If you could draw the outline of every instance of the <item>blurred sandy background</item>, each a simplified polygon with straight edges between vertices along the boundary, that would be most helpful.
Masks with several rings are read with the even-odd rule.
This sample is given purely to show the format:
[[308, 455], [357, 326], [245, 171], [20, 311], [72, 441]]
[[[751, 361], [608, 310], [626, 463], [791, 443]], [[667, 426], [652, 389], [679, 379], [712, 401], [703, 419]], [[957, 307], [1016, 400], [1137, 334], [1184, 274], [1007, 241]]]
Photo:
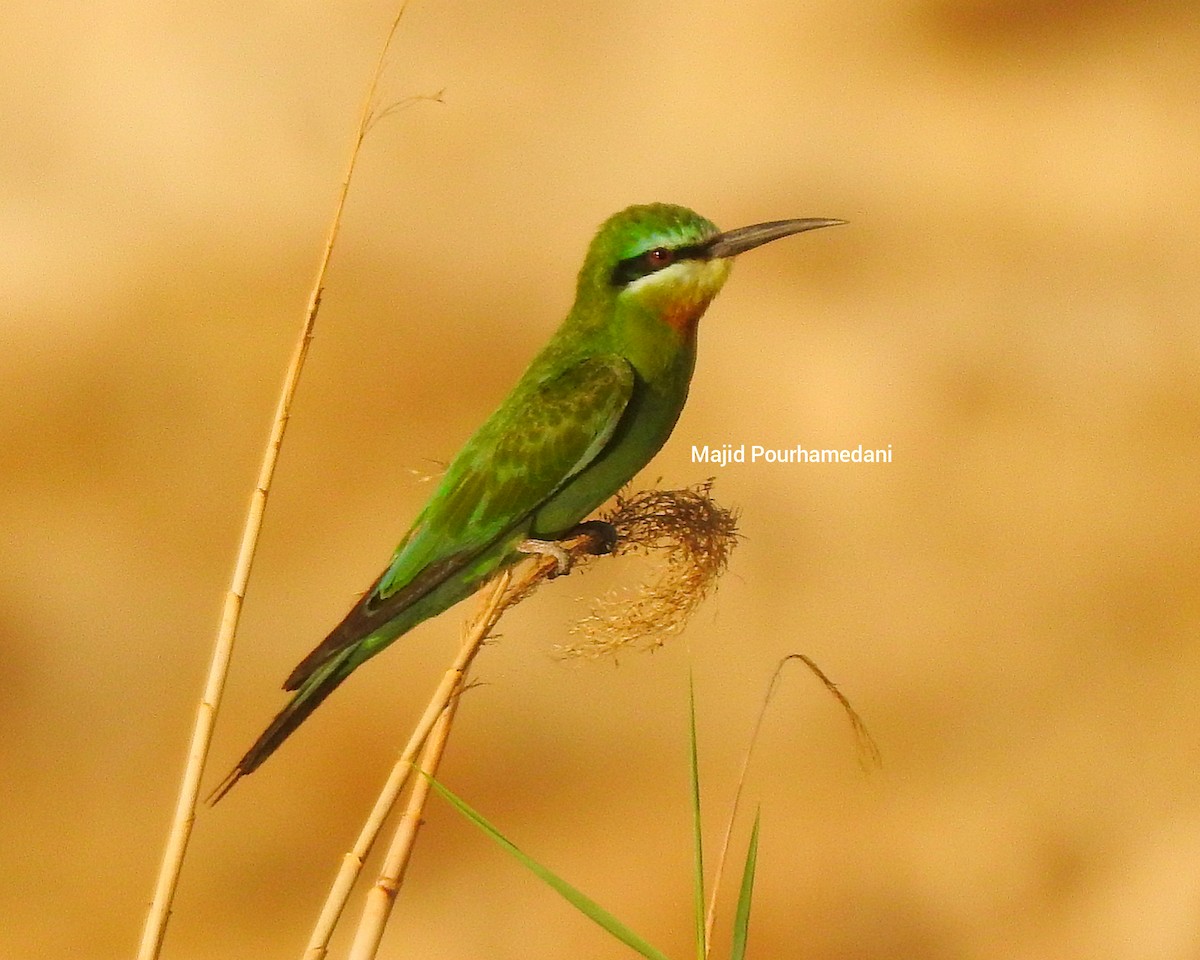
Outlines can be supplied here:
[[[379, 124], [365, 148], [275, 488], [207, 779], [215, 784], [283, 701], [278, 683], [371, 581], [431, 488], [424, 482], [496, 404], [568, 308], [576, 269], [596, 224], [631, 201], [684, 202], [727, 227], [788, 216], [840, 216], [852, 222], [747, 255], [705, 320], [692, 400], [672, 440], [641, 480], [688, 485], [714, 472], [688, 460], [691, 443], [894, 447], [891, 466], [731, 466], [718, 474], [716, 496], [741, 510], [745, 539], [716, 598], [669, 649], [612, 664], [563, 664], [549, 654], [593, 595], [643, 574], [631, 566], [558, 581], [507, 620], [460, 715], [444, 778], [518, 840], [676, 957], [690, 951], [685, 715], [687, 667], [696, 670], [709, 839], [719, 839], [744, 742], [775, 660], [800, 649], [817, 659], [855, 703], [883, 749], [883, 770], [862, 775], [842, 715], [808, 678], [789, 674], [770, 718], [748, 789], [764, 820], [750, 956], [815, 958], [1200, 958], [1200, 597], [1198, 553], [1200, 24], [1193, 2], [927, 2], [471, 4], [421, 1], [408, 13], [386, 82], [386, 99], [446, 91]], [[0, 819], [0, 958], [118, 958], [134, 953], [243, 516], [366, 80], [393, 8], [381, 3], [110, 3], [13, 3], [4, 9], [0, 427], [3, 815]], [[164, 958], [296, 958], [334, 867], [458, 637], [458, 614], [425, 626], [356, 675], [271, 762], [198, 820]], [[432, 958], [629, 957], [440, 803], [434, 805], [381, 956]]]

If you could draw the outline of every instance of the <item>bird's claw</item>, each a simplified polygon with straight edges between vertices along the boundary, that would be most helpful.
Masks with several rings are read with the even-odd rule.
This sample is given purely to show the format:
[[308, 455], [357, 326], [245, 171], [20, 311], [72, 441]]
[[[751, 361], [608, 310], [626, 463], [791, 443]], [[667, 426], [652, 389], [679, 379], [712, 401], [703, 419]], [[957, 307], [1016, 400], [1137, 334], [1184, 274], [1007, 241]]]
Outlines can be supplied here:
[[572, 563], [570, 554], [557, 542], [530, 538], [521, 542], [517, 548], [520, 552], [533, 555], [554, 557], [555, 563], [555, 568], [549, 575], [550, 579], [563, 575], [569, 572]]
[[558, 540], [525, 539], [516, 548], [524, 554], [554, 557], [556, 567], [547, 575], [552, 579], [570, 572], [577, 552], [595, 555], [605, 555], [613, 552], [618, 540], [618, 534], [614, 526], [606, 521], [594, 520], [579, 523]]

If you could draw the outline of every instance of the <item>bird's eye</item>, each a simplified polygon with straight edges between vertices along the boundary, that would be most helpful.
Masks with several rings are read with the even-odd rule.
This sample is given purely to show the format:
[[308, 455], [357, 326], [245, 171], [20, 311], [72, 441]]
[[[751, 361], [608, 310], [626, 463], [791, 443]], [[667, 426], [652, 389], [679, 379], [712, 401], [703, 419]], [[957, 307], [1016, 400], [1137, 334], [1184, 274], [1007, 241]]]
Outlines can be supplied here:
[[646, 252], [643, 256], [646, 266], [651, 271], [655, 271], [670, 265], [675, 260], [675, 255], [673, 251], [667, 248], [659, 247]]
[[612, 282], [617, 286], [623, 286], [661, 270], [690, 255], [694, 248], [678, 248], [656, 247], [640, 254], [636, 254], [617, 263], [612, 274]]

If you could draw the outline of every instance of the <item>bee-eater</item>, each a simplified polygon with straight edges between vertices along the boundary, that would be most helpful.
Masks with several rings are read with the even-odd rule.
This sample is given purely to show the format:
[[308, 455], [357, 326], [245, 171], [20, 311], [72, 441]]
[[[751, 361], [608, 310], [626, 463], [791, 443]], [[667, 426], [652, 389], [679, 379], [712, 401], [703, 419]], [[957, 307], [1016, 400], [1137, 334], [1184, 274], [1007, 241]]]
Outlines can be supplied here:
[[776, 239], [845, 221], [815, 218], [771, 221], [724, 232], [691, 210], [672, 204], [632, 206], [606, 220], [592, 241], [578, 276], [575, 303], [557, 332], [530, 365], [514, 389], [457, 454], [384, 571], [335, 629], [293, 670], [283, 687], [294, 695], [214, 793], [214, 803], [243, 776], [255, 770], [328, 695], [359, 666], [416, 625], [468, 597], [498, 571], [532, 552], [550, 549], [646, 465], [669, 437], [684, 405], [694, 367], [698, 321], [729, 275], [734, 256]]

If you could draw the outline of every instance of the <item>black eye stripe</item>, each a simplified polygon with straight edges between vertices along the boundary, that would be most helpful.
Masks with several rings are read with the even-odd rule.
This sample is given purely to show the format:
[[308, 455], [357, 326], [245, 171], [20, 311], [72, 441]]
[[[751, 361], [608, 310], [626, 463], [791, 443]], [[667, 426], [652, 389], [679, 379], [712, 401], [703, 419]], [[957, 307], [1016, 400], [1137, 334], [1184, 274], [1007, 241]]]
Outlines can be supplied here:
[[[702, 255], [704, 247], [701, 243], [682, 247], [656, 247], [632, 257], [619, 261], [613, 271], [612, 278], [613, 285], [620, 287], [665, 268], [673, 263], [688, 259], [694, 259]], [[655, 262], [660, 258], [653, 256], [659, 253], [667, 254], [659, 262]]]

